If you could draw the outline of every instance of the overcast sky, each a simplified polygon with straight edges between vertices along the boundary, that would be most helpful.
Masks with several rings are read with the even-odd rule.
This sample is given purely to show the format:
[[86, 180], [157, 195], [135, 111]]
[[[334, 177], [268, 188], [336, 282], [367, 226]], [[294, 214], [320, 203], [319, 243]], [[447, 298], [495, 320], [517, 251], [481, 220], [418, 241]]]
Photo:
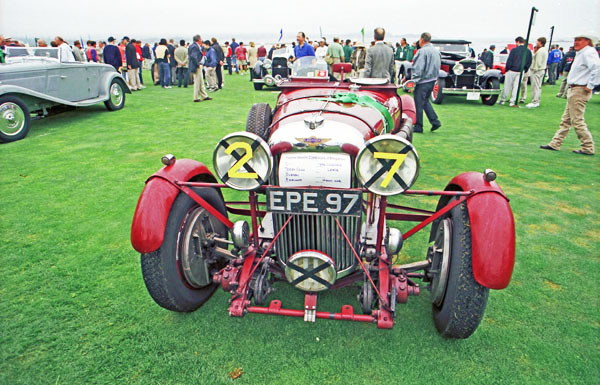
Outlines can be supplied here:
[[483, 1], [450, 0], [376, 1], [354, 0], [339, 1], [307, 0], [301, 2], [236, 0], [217, 1], [211, 0], [180, 1], [156, 0], [134, 1], [34, 0], [0, 0], [0, 34], [16, 37], [47, 37], [60, 35], [67, 39], [77, 38], [103, 40], [112, 35], [119, 38], [126, 34], [133, 38], [189, 37], [198, 32], [205, 38], [216, 36], [222, 41], [234, 36], [266, 42], [278, 41], [280, 29], [283, 29], [283, 41], [293, 41], [298, 30], [305, 31], [311, 38], [318, 38], [320, 30], [329, 38], [338, 35], [355, 39], [364, 26], [366, 40], [371, 40], [373, 27], [384, 26], [390, 38], [429, 31], [436, 38], [460, 38], [495, 42], [512, 40], [517, 35], [525, 36], [532, 5], [539, 9], [532, 32], [532, 38], [549, 35], [550, 26], [555, 26], [555, 39], [569, 40], [580, 31], [593, 31], [598, 37], [600, 30], [600, 0], [565, 0], [551, 1], [507, 0]]

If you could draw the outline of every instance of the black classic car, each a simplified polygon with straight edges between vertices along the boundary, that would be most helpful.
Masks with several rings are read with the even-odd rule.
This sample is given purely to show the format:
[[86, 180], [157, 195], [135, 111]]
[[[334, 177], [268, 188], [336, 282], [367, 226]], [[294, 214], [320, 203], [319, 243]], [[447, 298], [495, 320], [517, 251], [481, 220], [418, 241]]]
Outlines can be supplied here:
[[[483, 104], [494, 105], [500, 93], [500, 81], [502, 74], [498, 69], [487, 69], [484, 63], [473, 56], [469, 46], [471, 42], [464, 40], [432, 40], [431, 42], [441, 53], [441, 64], [440, 73], [431, 96], [432, 102], [442, 104], [445, 95], [466, 95], [467, 100], [477, 100], [481, 98]], [[415, 84], [410, 80], [411, 74], [411, 64], [405, 64], [400, 71], [405, 75], [404, 90], [410, 90]]]
[[258, 60], [257, 62], [250, 72], [252, 82], [255, 90], [261, 90], [265, 86], [272, 88], [276, 88], [278, 82], [289, 77], [291, 69], [288, 64], [288, 58], [293, 55], [293, 51], [288, 48], [284, 48], [273, 51], [272, 59]]

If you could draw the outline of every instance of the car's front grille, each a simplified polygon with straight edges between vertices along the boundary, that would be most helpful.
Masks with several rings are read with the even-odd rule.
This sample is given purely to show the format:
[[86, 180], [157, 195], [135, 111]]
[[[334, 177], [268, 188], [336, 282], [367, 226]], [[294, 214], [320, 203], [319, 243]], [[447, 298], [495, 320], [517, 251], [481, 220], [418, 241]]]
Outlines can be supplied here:
[[[358, 246], [361, 218], [357, 217], [321, 215], [303, 215], [297, 214], [292, 218], [275, 243], [276, 254], [282, 263], [286, 264], [289, 258], [295, 253], [302, 250], [318, 250], [330, 256], [334, 260], [337, 272], [349, 271], [357, 262], [348, 242], [346, 241], [335, 220], [337, 218], [356, 251], [359, 252]], [[288, 218], [288, 214], [277, 214], [273, 213], [275, 235], [280, 230]]]
[[471, 74], [463, 74], [459, 76], [456, 77], [455, 86], [457, 88], [461, 88], [465, 86], [468, 88], [472, 88], [474, 86], [475, 82], [475, 73]]

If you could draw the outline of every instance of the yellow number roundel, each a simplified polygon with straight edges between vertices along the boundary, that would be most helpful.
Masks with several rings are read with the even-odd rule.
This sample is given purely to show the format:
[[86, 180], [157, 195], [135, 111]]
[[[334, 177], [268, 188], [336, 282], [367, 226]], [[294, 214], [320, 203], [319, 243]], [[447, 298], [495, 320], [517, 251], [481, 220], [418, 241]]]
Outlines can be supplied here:
[[416, 151], [412, 144], [404, 139], [391, 134], [386, 134], [375, 137], [366, 142], [356, 158], [355, 167], [357, 176], [363, 185], [370, 191], [377, 194], [386, 196], [398, 194], [404, 192], [415, 182], [418, 175], [419, 165], [419, 159]]
[[270, 175], [273, 163], [273, 159], [269, 148], [266, 142], [261, 138], [254, 134], [246, 132], [238, 132], [226, 136], [218, 143], [213, 154], [213, 162], [217, 175], [224, 183], [233, 188], [239, 190], [254, 190], [266, 182]]

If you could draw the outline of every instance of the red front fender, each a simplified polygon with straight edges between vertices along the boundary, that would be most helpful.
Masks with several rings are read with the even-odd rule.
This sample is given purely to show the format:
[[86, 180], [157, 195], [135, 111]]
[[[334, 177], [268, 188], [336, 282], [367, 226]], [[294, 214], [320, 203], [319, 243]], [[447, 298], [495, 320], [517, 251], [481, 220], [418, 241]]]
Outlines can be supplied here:
[[[476, 172], [468, 172], [457, 176], [447, 185], [446, 190], [465, 191], [474, 190], [476, 194], [467, 199], [467, 205], [471, 229], [472, 245], [472, 262], [474, 278], [483, 286], [493, 289], [502, 289], [508, 286], [514, 266], [515, 252], [515, 240], [514, 219], [508, 199], [496, 182], [487, 182], [483, 174]], [[438, 209], [445, 205], [447, 201], [441, 200]], [[476, 192], [486, 190], [480, 193]]]
[[134, 216], [131, 231], [131, 242], [134, 249], [141, 253], [149, 253], [158, 249], [162, 244], [168, 216], [172, 205], [179, 192], [178, 188], [172, 185], [169, 181], [197, 181], [216, 182], [214, 177], [206, 166], [199, 162], [189, 159], [176, 160], [173, 165], [164, 167], [159, 170], [148, 179], [139, 199]]

